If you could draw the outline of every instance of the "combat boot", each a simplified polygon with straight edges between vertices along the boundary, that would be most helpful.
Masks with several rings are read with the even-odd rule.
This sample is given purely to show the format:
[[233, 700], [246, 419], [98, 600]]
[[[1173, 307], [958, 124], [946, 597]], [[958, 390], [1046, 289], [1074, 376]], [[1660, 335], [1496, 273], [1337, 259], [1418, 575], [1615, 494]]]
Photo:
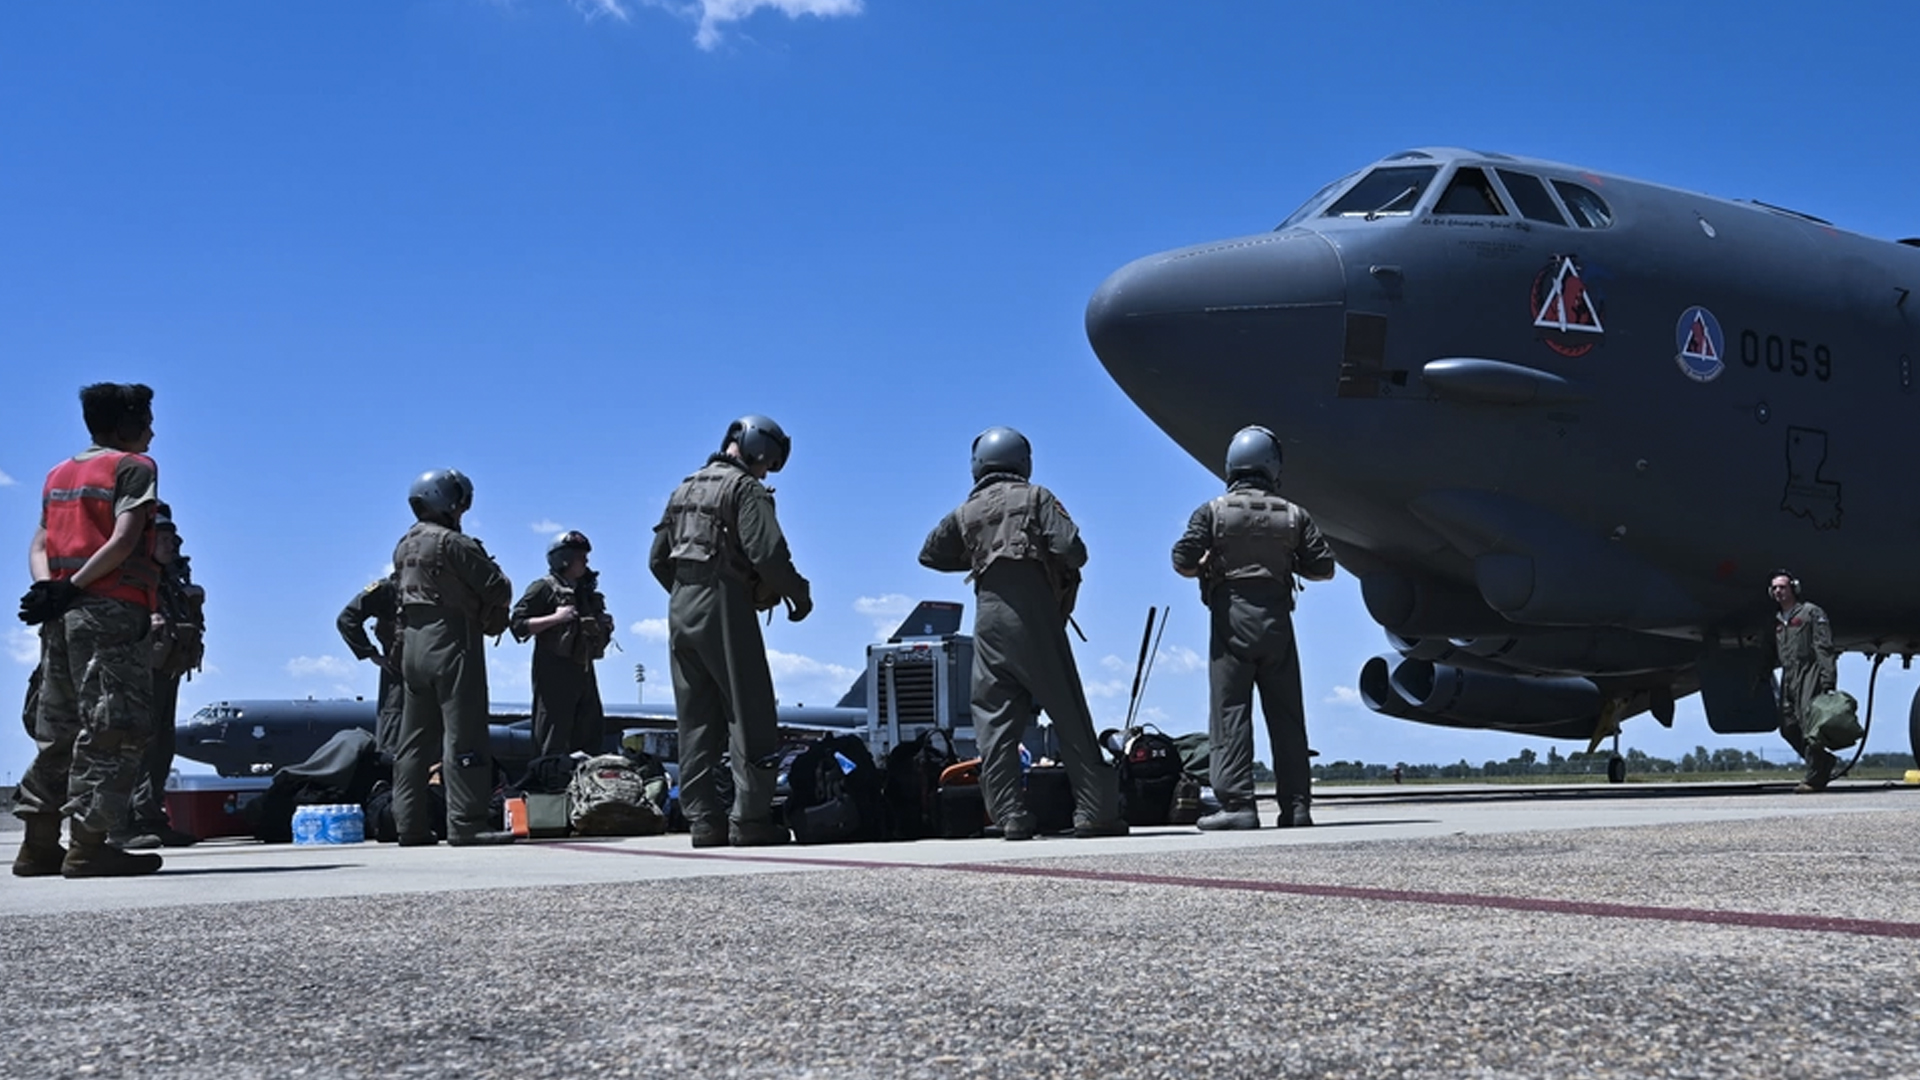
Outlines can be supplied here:
[[503, 845], [514, 843], [517, 839], [516, 833], [504, 830], [482, 831], [470, 834], [450, 834], [447, 840], [448, 845], [454, 847]]
[[60, 869], [61, 876], [69, 878], [114, 877], [138, 876], [157, 872], [163, 860], [157, 855], [129, 853], [108, 843], [106, 834], [85, 828], [75, 821], [71, 826], [73, 844], [66, 854]]
[[790, 842], [790, 834], [786, 828], [768, 821], [733, 822], [729, 828], [729, 842], [734, 847], [772, 846], [782, 845]]
[[13, 875], [20, 877], [56, 876], [60, 874], [67, 852], [60, 842], [61, 816], [36, 814], [24, 817], [25, 837], [13, 865]]
[[163, 847], [177, 848], [191, 846], [198, 842], [198, 837], [167, 825], [163, 824], [155, 827], [137, 827], [123, 837], [110, 835], [109, 842], [125, 850], [150, 850]]
[[1295, 795], [1282, 808], [1279, 823], [1280, 827], [1310, 827], [1314, 824], [1310, 812], [1311, 796]]
[[1204, 831], [1240, 830], [1251, 830], [1258, 829], [1260, 825], [1257, 809], [1250, 805], [1228, 808], [1224, 807], [1220, 810], [1202, 817], [1195, 822], [1197, 828]]

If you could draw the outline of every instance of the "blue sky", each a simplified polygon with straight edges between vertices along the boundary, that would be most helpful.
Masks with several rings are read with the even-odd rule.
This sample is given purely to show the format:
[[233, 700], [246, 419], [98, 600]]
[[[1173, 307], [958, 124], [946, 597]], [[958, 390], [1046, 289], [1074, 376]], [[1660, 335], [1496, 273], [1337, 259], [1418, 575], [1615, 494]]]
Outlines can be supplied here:
[[[45, 470], [86, 443], [74, 390], [103, 378], [153, 384], [161, 481], [209, 599], [208, 669], [182, 690], [183, 713], [220, 698], [370, 695], [374, 669], [353, 663], [332, 626], [341, 604], [388, 565], [412, 475], [452, 464], [478, 485], [469, 521], [520, 588], [542, 571], [546, 539], [562, 526], [588, 532], [624, 647], [600, 668], [608, 699], [632, 700], [632, 664], [647, 664], [649, 698], [667, 695], [663, 595], [644, 571], [644, 550], [668, 492], [743, 411], [774, 415], [795, 438], [791, 466], [775, 479], [783, 523], [819, 606], [807, 623], [768, 628], [782, 700], [830, 704], [913, 598], [972, 599], [959, 580], [916, 565], [924, 533], [966, 493], [968, 442], [992, 423], [1019, 426], [1035, 443], [1035, 478], [1058, 492], [1089, 541], [1079, 657], [1100, 722], [1121, 716], [1147, 605], [1174, 605], [1144, 713], [1174, 732], [1205, 726], [1205, 623], [1192, 585], [1169, 571], [1166, 550], [1217, 481], [1149, 424], [1103, 374], [1081, 328], [1086, 299], [1107, 273], [1144, 253], [1270, 228], [1327, 181], [1405, 146], [1465, 144], [1797, 208], [1874, 237], [1920, 234], [1911, 185], [1920, 157], [1906, 5], [1856, 3], [1845, 18], [1810, 19], [1784, 5], [1376, 5], [1350, 10], [1257, 2], [785, 0], [372, 0], [327, 4], [104, 2], [0, 7], [0, 538], [14, 537], [19, 588]], [[1348, 575], [1308, 590], [1298, 613], [1312, 740], [1327, 759], [1481, 762], [1547, 742], [1410, 725], [1368, 714], [1350, 688], [1383, 641]], [[1776, 736], [1714, 737], [1690, 701], [1669, 733], [1645, 718], [1629, 723], [1625, 745], [1676, 756], [1698, 744], [1784, 751]], [[1902, 750], [1913, 674], [1884, 671], [1872, 749]], [[496, 700], [528, 698], [527, 651], [508, 642], [489, 652]], [[0, 729], [0, 781], [17, 777], [32, 748], [17, 728]], [[25, 681], [33, 639], [15, 624], [0, 665]], [[1865, 662], [1844, 661], [1842, 682], [1864, 698]]]

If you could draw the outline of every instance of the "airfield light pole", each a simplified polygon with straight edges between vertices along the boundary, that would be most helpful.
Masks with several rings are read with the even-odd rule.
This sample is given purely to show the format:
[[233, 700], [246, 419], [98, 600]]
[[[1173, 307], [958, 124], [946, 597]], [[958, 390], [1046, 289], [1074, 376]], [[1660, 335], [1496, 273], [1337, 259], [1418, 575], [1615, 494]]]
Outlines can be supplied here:
[[643, 663], [636, 663], [634, 676], [637, 685], [636, 692], [636, 700], [644, 704], [644, 684], [646, 680], [645, 667]]

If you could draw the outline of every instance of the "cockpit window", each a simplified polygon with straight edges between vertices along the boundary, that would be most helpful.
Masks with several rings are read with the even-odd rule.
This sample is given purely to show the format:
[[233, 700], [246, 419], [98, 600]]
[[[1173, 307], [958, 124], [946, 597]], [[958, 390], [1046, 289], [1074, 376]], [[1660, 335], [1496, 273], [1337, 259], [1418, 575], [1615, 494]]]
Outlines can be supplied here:
[[1524, 217], [1530, 220], [1563, 226], [1567, 223], [1541, 180], [1533, 175], [1499, 168], [1496, 173]]
[[1328, 208], [1326, 216], [1362, 216], [1369, 220], [1385, 214], [1409, 215], [1437, 173], [1437, 166], [1391, 166], [1376, 168], [1363, 178]]
[[1610, 225], [1612, 218], [1611, 210], [1598, 194], [1584, 187], [1566, 181], [1554, 180], [1553, 185], [1573, 218], [1575, 225], [1582, 228], [1604, 228]]
[[1498, 197], [1482, 169], [1475, 167], [1463, 167], [1458, 169], [1433, 209], [1433, 214], [1442, 215], [1503, 216], [1505, 212]]
[[1276, 231], [1284, 230], [1314, 215], [1326, 202], [1334, 191], [1348, 183], [1356, 174], [1350, 173], [1322, 187], [1308, 200], [1276, 227]]

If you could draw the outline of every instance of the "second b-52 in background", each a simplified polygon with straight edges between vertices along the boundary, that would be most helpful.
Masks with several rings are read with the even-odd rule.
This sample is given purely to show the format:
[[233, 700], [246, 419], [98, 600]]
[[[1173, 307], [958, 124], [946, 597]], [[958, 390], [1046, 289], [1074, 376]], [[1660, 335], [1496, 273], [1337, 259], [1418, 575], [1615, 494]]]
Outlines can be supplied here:
[[[1151, 255], [1119, 269], [1098, 288], [1085, 313], [1089, 341], [1113, 379], [1180, 447], [1211, 468], [1235, 429], [1258, 422], [1285, 441], [1285, 491], [1311, 510], [1396, 651], [1366, 662], [1358, 684], [1367, 705], [1387, 715], [1437, 724], [1601, 741], [1642, 711], [1671, 724], [1675, 699], [1697, 692], [1716, 733], [1764, 732], [1778, 727], [1770, 662], [1770, 571], [1790, 566], [1828, 613], [1842, 650], [1907, 657], [1920, 649], [1920, 488], [1909, 477], [1920, 343], [1920, 242], [1875, 240], [1786, 209], [1707, 196], [1550, 162], [1449, 148], [1403, 151], [1326, 186], [1275, 230]], [[1920, 694], [1909, 720], [1920, 757]]]

